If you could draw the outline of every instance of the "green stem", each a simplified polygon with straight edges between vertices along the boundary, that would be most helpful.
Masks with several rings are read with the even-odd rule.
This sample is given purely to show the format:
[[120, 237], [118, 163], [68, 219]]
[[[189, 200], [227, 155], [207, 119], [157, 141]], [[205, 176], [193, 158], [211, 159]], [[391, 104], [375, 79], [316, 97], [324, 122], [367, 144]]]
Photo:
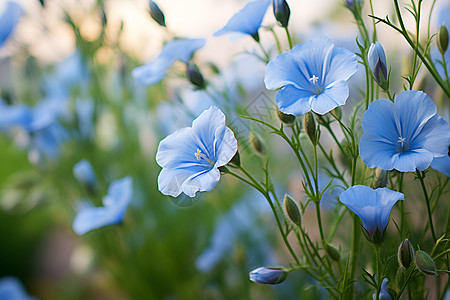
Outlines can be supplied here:
[[294, 48], [293, 47], [293, 42], [289, 31], [287, 27], [285, 27], [284, 26], [285, 30], [287, 36], [290, 49]]
[[377, 273], [377, 285], [376, 300], [379, 300], [379, 296], [381, 289], [381, 274], [381, 264], [380, 247], [378, 246], [374, 246], [375, 250], [376, 257]]
[[434, 228], [432, 217], [432, 213], [430, 205], [430, 201], [426, 187], [424, 181], [425, 173], [418, 170], [416, 170], [416, 174], [418, 178], [420, 181], [421, 185], [424, 195], [426, 203], [428, 216], [429, 221], [429, 225], [432, 235], [434, 242], [437, 240]]
[[399, 300], [403, 292], [407, 286], [412, 275], [414, 271], [414, 269], [412, 269], [411, 271], [410, 269], [408, 276], [400, 290], [395, 299], [395, 300]]

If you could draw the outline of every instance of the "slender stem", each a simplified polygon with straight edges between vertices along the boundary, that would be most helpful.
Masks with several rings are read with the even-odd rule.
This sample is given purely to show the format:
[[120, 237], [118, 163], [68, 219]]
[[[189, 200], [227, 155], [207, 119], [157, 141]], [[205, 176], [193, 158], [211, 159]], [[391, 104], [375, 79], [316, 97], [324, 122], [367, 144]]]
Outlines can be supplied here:
[[268, 31], [269, 29], [272, 33], [274, 37], [277, 47], [278, 53], [281, 54], [282, 52], [282, 50], [280, 42], [278, 37], [275, 32], [275, 31], [272, 27], [268, 27]]
[[406, 280], [405, 281], [399, 292], [396, 297], [395, 300], [399, 300], [402, 294], [409, 282], [414, 271], [414, 269], [410, 270]]
[[416, 174], [417, 176], [420, 181], [421, 185], [424, 195], [426, 203], [428, 216], [430, 229], [432, 234], [433, 239], [436, 243], [436, 241], [437, 240], [433, 224], [431, 207], [430, 206], [430, 201], [426, 187], [424, 181], [425, 173], [418, 170], [416, 170]]
[[376, 257], [377, 273], [377, 285], [376, 300], [379, 300], [379, 296], [381, 289], [381, 274], [381, 264], [380, 247], [378, 246], [374, 246], [375, 250]]
[[261, 49], [266, 59], [265, 60], [267, 64], [270, 60], [270, 57], [268, 53], [265, 49], [260, 41], [257, 42]]
[[290, 49], [292, 49], [293, 45], [293, 42], [289, 31], [287, 27], [283, 27], [285, 28], [285, 31], [287, 36]]

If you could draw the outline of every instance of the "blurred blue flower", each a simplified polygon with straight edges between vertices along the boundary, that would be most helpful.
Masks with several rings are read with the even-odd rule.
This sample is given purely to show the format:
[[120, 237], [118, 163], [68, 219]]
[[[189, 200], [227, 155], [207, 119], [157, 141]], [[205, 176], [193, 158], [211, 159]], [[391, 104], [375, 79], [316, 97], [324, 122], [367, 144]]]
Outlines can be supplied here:
[[341, 48], [335, 48], [333, 43], [326, 37], [322, 37], [316, 40], [308, 42], [302, 45], [297, 45], [293, 47], [291, 51], [279, 55], [267, 64], [264, 81], [266, 88], [270, 90], [275, 90], [281, 87], [281, 90], [277, 93], [276, 102], [278, 107], [281, 112], [298, 116], [302, 115], [312, 110], [317, 113], [323, 115], [338, 106], [345, 104], [349, 94], [348, 86], [346, 81], [357, 71], [357, 56], [348, 50]]
[[368, 52], [368, 58], [369, 66], [376, 81], [381, 86], [383, 90], [387, 90], [389, 86], [388, 79], [387, 65], [385, 52], [381, 44], [377, 41], [371, 45]]
[[383, 188], [373, 189], [369, 187], [361, 185], [357, 185], [349, 188], [341, 194], [340, 201], [361, 218], [364, 227], [371, 238], [377, 230], [382, 235], [384, 232], [387, 225], [390, 212], [392, 208], [398, 200], [404, 200], [404, 195], [401, 193], [393, 191], [387, 188]]
[[121, 223], [128, 206], [132, 199], [133, 191], [133, 185], [131, 177], [128, 176], [121, 179], [113, 181], [109, 186], [107, 195], [103, 199], [103, 207], [95, 207], [91, 206], [83, 207], [76, 215], [73, 222], [73, 229], [76, 234], [82, 235], [92, 230], [100, 228], [104, 226]]
[[91, 164], [88, 160], [84, 159], [74, 165], [73, 170], [74, 177], [78, 180], [79, 183], [88, 186], [94, 186], [96, 183], [96, 176]]
[[278, 284], [284, 281], [287, 275], [287, 272], [279, 269], [275, 269], [263, 267], [261, 267], [254, 270], [249, 273], [249, 279], [254, 282], [256, 283], [263, 284]]
[[[382, 283], [379, 295], [379, 300], [394, 300], [395, 296], [392, 294], [393, 292], [387, 284], [388, 280], [387, 278], [384, 278], [382, 282]], [[375, 292], [372, 296], [373, 300], [376, 300], [376, 294]]]
[[175, 39], [170, 41], [165, 44], [161, 52], [156, 59], [142, 66], [133, 69], [132, 74], [133, 78], [143, 84], [150, 85], [155, 84], [165, 77], [167, 69], [177, 60], [187, 63], [191, 58], [195, 51], [203, 47], [206, 42], [206, 39], [191, 39], [185, 38], [183, 39]]
[[26, 105], [21, 104], [15, 105], [7, 105], [0, 97], [0, 131], [7, 132], [14, 126], [26, 127], [31, 123], [33, 116], [31, 109]]
[[0, 279], [0, 299], [5, 300], [33, 300], [37, 299], [28, 295], [27, 294], [23, 286], [19, 280], [17, 278], [13, 277], [4, 277]]
[[362, 159], [369, 168], [376, 167], [385, 170], [395, 169], [401, 172], [412, 172], [418, 169], [422, 171], [428, 168], [435, 157], [440, 157], [447, 155], [450, 142], [450, 128], [445, 120], [436, 114], [437, 109], [435, 104], [425, 93], [418, 91], [404, 91], [397, 96], [394, 103], [386, 99], [379, 99], [371, 103], [368, 109], [363, 115], [362, 126], [364, 133], [361, 138], [359, 146], [359, 152]]
[[218, 168], [228, 163], [233, 157], [237, 150], [237, 141], [231, 129], [225, 126], [225, 116], [216, 106], [211, 106], [192, 122], [192, 127], [188, 127], [178, 130], [167, 137], [160, 142], [156, 156], [157, 163], [163, 168], [158, 178], [158, 186], [160, 191], [164, 194], [176, 197], [182, 192], [191, 197], [194, 197], [197, 191], [208, 191], [212, 190], [220, 179], [220, 172]]
[[448, 155], [446, 155], [446, 156], [434, 158], [431, 164], [431, 167], [436, 170], [437, 170], [442, 173], [449, 177], [450, 177], [450, 156]]
[[267, 10], [270, 4], [270, 0], [253, 0], [255, 1], [248, 2], [243, 9], [242, 9], [234, 15], [232, 17], [224, 27], [214, 33], [214, 36], [217, 36], [231, 32], [239, 32], [245, 34], [251, 35], [255, 40], [259, 42], [259, 37], [258, 30], [261, 25], [262, 21]]
[[23, 13], [21, 6], [17, 3], [12, 1], [8, 1], [4, 10], [0, 18], [0, 47], [2, 47], [8, 38], [12, 33], [18, 22]]

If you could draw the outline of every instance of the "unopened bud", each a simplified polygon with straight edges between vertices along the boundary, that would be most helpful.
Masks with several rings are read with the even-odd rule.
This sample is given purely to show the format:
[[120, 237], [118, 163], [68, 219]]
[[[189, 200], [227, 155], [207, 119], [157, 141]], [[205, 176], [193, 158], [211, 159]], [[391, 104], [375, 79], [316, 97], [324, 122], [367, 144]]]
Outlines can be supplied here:
[[384, 49], [380, 43], [377, 41], [371, 45], [368, 52], [368, 58], [369, 66], [372, 72], [374, 78], [380, 87], [385, 91], [389, 90], [389, 85], [387, 67], [386, 57]]
[[309, 139], [313, 145], [317, 145], [318, 140], [317, 138], [317, 134], [315, 120], [313, 114], [310, 112], [309, 112], [304, 115], [304, 126], [306, 134]]
[[289, 220], [294, 224], [299, 227], [301, 226], [301, 215], [298, 207], [295, 201], [287, 194], [284, 197], [283, 203], [283, 207], [284, 213]]
[[416, 253], [416, 258], [415, 260], [417, 268], [424, 274], [427, 275], [437, 275], [436, 268], [436, 266], [432, 258], [425, 252], [419, 249]]
[[204, 89], [205, 87], [205, 82], [203, 77], [201, 73], [196, 65], [186, 64], [186, 69], [187, 77], [191, 83], [199, 89]]
[[261, 267], [254, 270], [249, 273], [249, 279], [254, 282], [256, 283], [263, 284], [278, 284], [284, 281], [287, 275], [287, 272], [283, 270], [279, 269], [275, 269], [263, 267]]
[[295, 122], [296, 118], [295, 116], [290, 114], [286, 114], [282, 112], [277, 108], [277, 115], [281, 122], [282, 122], [287, 125], [291, 125]]
[[249, 140], [252, 147], [257, 153], [261, 155], [265, 155], [266, 152], [265, 147], [259, 136], [252, 131], [251, 131], [249, 135]]
[[325, 249], [328, 255], [331, 259], [335, 261], [339, 261], [340, 259], [340, 253], [338, 249], [333, 245], [331, 244], [325, 243]]
[[154, 1], [150, 0], [149, 2], [150, 10], [150, 14], [153, 19], [154, 20], [161, 26], [166, 27], [164, 14], [163, 13], [159, 7]]
[[439, 51], [443, 54], [445, 53], [448, 47], [449, 39], [449, 34], [446, 26], [444, 25], [442, 25], [439, 30], [437, 38], [437, 43]]
[[276, 19], [281, 25], [282, 27], [287, 28], [290, 16], [290, 10], [289, 6], [285, 0], [273, 0], [273, 9], [274, 15]]
[[414, 250], [412, 245], [408, 239], [404, 239], [406, 240], [402, 241], [398, 249], [398, 259], [399, 263], [403, 268], [407, 268], [411, 265], [415, 258]]

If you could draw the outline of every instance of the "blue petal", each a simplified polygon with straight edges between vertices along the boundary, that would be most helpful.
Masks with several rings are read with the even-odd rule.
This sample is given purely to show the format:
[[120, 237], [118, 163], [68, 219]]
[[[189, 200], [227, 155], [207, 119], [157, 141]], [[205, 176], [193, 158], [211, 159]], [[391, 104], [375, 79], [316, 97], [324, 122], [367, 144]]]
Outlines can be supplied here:
[[344, 105], [348, 97], [349, 93], [348, 87], [346, 81], [337, 81], [326, 87], [324, 91], [320, 94], [313, 98], [311, 102], [311, 110], [319, 114], [323, 115], [330, 111], [336, 107], [342, 105]]
[[[75, 233], [79, 235], [82, 235], [92, 230], [100, 228], [106, 225], [111, 225], [116, 221], [115, 217], [111, 213], [111, 209], [106, 207], [89, 207], [81, 209], [75, 217], [72, 226]], [[119, 221], [115, 223], [120, 223], [120, 219]]]
[[8, 1], [5, 9], [0, 17], [0, 47], [2, 46], [11, 34], [16, 26], [19, 20], [23, 13], [21, 6], [15, 2], [11, 1]]
[[278, 92], [276, 98], [276, 102], [278, 107], [280, 111], [286, 114], [290, 114], [296, 116], [300, 116], [310, 111], [311, 109], [311, 103], [315, 95], [309, 91], [298, 89], [292, 85], [287, 85]]
[[31, 109], [26, 105], [18, 104], [20, 105], [8, 105], [0, 103], [0, 130], [7, 130], [14, 126], [20, 126], [27, 130], [33, 118]]
[[73, 170], [74, 177], [81, 183], [83, 184], [94, 185], [96, 182], [96, 176], [91, 164], [88, 160], [83, 159], [81, 161], [74, 165]]
[[394, 157], [394, 168], [401, 172], [415, 172], [416, 168], [422, 171], [429, 167], [433, 159], [433, 154], [427, 150], [421, 149], [417, 149], [406, 152], [397, 153]]
[[150, 85], [154, 84], [158, 82], [165, 77], [167, 69], [172, 65], [174, 61], [168, 61], [160, 59], [155, 60], [142, 66], [136, 68], [132, 70], [132, 77], [141, 83], [146, 85]]
[[448, 150], [448, 145], [450, 145], [450, 128], [446, 121], [438, 115], [434, 115], [421, 129], [419, 133], [417, 134], [415, 139], [411, 143], [411, 149], [425, 149], [432, 153], [434, 157], [447, 156]]
[[355, 74], [358, 68], [357, 58], [355, 54], [347, 49], [341, 48], [334, 48], [332, 53], [331, 58], [328, 69], [326, 73], [325, 85], [329, 85], [331, 83], [335, 81], [344, 81], [348, 80], [351, 76]]
[[4, 277], [0, 279], [0, 299], [5, 300], [36, 300], [36, 298], [27, 295], [26, 291], [21, 283], [18, 279], [14, 277], [8, 276], [9, 277]]
[[128, 176], [121, 179], [113, 181], [109, 186], [107, 196], [103, 198], [103, 202], [104, 206], [114, 207], [121, 211], [125, 212], [128, 205], [132, 201], [133, 187], [132, 177]]
[[182, 192], [190, 197], [194, 197], [197, 191], [211, 191], [215, 187], [218, 182], [220, 178], [220, 172], [217, 168], [213, 168], [208, 171], [201, 172], [200, 174], [196, 174], [187, 179], [182, 185]]
[[215, 32], [213, 36], [217, 36], [231, 32], [240, 32], [245, 34], [254, 35], [257, 33], [265, 14], [267, 9], [270, 4], [270, 0], [256, 0], [247, 3], [243, 9], [242, 9], [234, 15], [232, 17], [223, 28]]
[[385, 65], [387, 65], [385, 52], [381, 44], [377, 41], [375, 43], [370, 46], [368, 53], [369, 66], [372, 71], [374, 71], [376, 65], [379, 60]]
[[437, 170], [442, 173], [449, 177], [450, 177], [450, 158], [447, 154], [446, 156], [434, 158], [433, 162], [431, 163], [431, 167], [436, 170]]
[[392, 170], [394, 167], [395, 156], [397, 153], [395, 146], [389, 143], [379, 140], [375, 138], [371, 138], [369, 134], [363, 134], [360, 141], [359, 148], [359, 153], [361, 158], [366, 165], [370, 168], [376, 167], [385, 170]]
[[293, 53], [299, 51], [303, 51], [303, 45], [296, 45], [290, 52], [284, 53], [279, 55], [269, 62], [266, 68], [264, 81], [266, 88], [270, 90], [274, 90], [287, 85], [293, 85], [299, 89], [301, 88], [309, 90], [310, 83], [306, 73], [305, 75], [297, 65], [297, 61], [295, 61]]

